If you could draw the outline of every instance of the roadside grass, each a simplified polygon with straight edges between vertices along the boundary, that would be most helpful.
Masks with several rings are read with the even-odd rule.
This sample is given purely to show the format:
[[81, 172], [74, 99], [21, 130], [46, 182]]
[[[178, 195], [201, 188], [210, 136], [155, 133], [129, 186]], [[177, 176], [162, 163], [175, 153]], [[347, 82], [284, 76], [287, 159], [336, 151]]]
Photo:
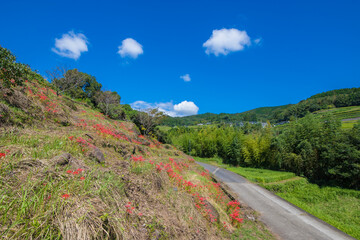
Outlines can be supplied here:
[[334, 187], [321, 187], [315, 184], [309, 183], [305, 178], [296, 176], [292, 173], [277, 171], [252, 168], [234, 167], [220, 163], [221, 159], [213, 158], [199, 158], [195, 157], [194, 160], [225, 168], [228, 170], [243, 176], [251, 181], [256, 183], [304, 210], [346, 233], [360, 240], [360, 191], [345, 189]]
[[285, 180], [295, 177], [295, 174], [290, 172], [275, 171], [264, 169], [249, 168], [237, 167], [228, 167], [227, 170], [234, 172], [250, 180], [251, 181], [259, 183], [267, 183]]
[[197, 161], [213, 165], [219, 167], [221, 167], [226, 169], [230, 166], [228, 165], [227, 165], [223, 163], [222, 164], [222, 159], [218, 157], [208, 158], [193, 157], [195, 161]]
[[219, 158], [204, 158], [194, 157], [195, 160], [198, 161], [210, 164], [227, 169], [228, 170], [236, 173], [250, 180], [251, 181], [259, 183], [267, 183], [284, 180], [289, 179], [295, 177], [295, 174], [290, 172], [274, 171], [266, 169], [249, 168], [243, 167], [235, 167], [225, 164], [223, 164], [221, 159]]
[[309, 183], [306, 179], [303, 178], [296, 181], [291, 181], [283, 183], [262, 184], [262, 186], [297, 206], [348, 234], [360, 240], [360, 191], [330, 187], [319, 187], [318, 185]]
[[[213, 207], [217, 210], [220, 216], [221, 222], [217, 223], [219, 228], [223, 228], [223, 221], [231, 222], [228, 215], [222, 199], [217, 197], [219, 193], [219, 189], [210, 183], [213, 183], [208, 174], [199, 174], [199, 171], [189, 170], [182, 176], [190, 181], [198, 185], [204, 186], [198, 191], [201, 195], [205, 197], [207, 201], [211, 203]], [[276, 239], [271, 232], [267, 229], [263, 223], [245, 218], [239, 227], [231, 227], [231, 233], [230, 235], [231, 239], [247, 239], [251, 240], [260, 239]], [[246, 209], [242, 209], [243, 214], [245, 210], [247, 213], [243, 215], [257, 216], [257, 213], [252, 210]], [[203, 172], [201, 173], [206, 173], [202, 167], [198, 165], [198, 169]], [[227, 196], [224, 196], [228, 202]], [[227, 233], [225, 236], [229, 236]]]

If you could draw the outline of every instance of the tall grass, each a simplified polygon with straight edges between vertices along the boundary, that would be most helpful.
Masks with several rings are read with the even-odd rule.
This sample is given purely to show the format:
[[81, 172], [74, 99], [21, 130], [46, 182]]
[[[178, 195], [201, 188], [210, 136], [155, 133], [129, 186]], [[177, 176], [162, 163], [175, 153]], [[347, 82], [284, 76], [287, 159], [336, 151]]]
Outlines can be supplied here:
[[[9, 173], [16, 173], [10, 164], [0, 168], [0, 226], [2, 226], [0, 238], [19, 239], [57, 239], [61, 238], [61, 232], [57, 223], [64, 210], [72, 206], [76, 209], [84, 209], [84, 211], [91, 211], [97, 206], [89, 205], [89, 199], [100, 198], [102, 202], [114, 211], [119, 211], [119, 209], [114, 209], [114, 202], [120, 202], [123, 191], [123, 184], [115, 174], [109, 173], [105, 173], [100, 175], [94, 171], [86, 174], [85, 180], [81, 180], [79, 176], [75, 177], [71, 176], [63, 171], [47, 175], [44, 175], [36, 171], [32, 171], [26, 176], [10, 177]], [[78, 216], [79, 222], [85, 216]], [[68, 198], [64, 197], [64, 194], [69, 194]]]

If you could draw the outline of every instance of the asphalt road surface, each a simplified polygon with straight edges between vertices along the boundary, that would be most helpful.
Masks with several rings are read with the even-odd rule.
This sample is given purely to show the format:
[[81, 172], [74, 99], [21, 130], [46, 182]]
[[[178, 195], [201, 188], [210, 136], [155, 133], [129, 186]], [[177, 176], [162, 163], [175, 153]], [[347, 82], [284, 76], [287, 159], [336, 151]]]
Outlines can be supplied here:
[[260, 220], [266, 224], [270, 229], [282, 239], [287, 240], [310, 240], [314, 239], [319, 240], [353, 240], [355, 239], [330, 225], [304, 211], [256, 184], [251, 183], [241, 176], [227, 170], [203, 163], [197, 162], [224, 183], [230, 187], [230, 189], [238, 195], [240, 202], [243, 202], [260, 214]]

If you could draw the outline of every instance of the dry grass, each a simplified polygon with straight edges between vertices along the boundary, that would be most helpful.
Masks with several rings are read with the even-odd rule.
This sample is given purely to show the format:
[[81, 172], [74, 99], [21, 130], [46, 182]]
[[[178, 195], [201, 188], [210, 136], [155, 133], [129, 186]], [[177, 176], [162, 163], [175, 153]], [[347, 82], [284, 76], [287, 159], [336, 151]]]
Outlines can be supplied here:
[[[0, 158], [0, 238], [9, 239], [169, 239], [229, 239], [241, 237], [251, 239], [273, 239], [272, 235], [262, 224], [257, 222], [254, 217], [246, 217], [250, 212], [244, 206], [242, 210], [243, 224], [232, 225], [226, 203], [231, 200], [225, 195], [221, 200], [214, 198], [215, 194], [219, 194], [219, 189], [213, 186], [211, 178], [202, 176], [202, 169], [194, 163], [190, 162], [188, 156], [170, 146], [162, 147], [155, 140], [141, 137], [132, 123], [115, 121], [106, 118], [97, 112], [77, 102], [69, 103], [44, 90], [49, 94], [49, 99], [56, 104], [57, 112], [49, 114], [43, 111], [44, 117], [41, 121], [34, 120], [31, 126], [27, 125], [23, 128], [7, 126], [0, 130], [0, 152], [6, 153], [5, 157]], [[175, 172], [183, 177], [181, 184], [165, 170], [157, 171], [155, 165], [161, 163], [171, 165]], [[105, 157], [105, 163], [98, 163], [89, 156], [93, 146], [97, 146]], [[27, 96], [33, 103], [44, 111], [47, 102], [41, 102], [35, 95]], [[211, 222], [205, 210], [210, 208], [219, 213], [217, 221]], [[198, 201], [196, 195], [206, 198], [207, 206], [199, 210], [195, 205]], [[143, 156], [144, 162], [135, 162], [130, 156]], [[196, 187], [187, 187], [182, 184], [186, 180], [198, 185]], [[31, 85], [32, 92], [36, 92], [36, 85]], [[12, 110], [12, 118], [16, 120], [17, 116]], [[104, 129], [96, 128], [95, 124], [100, 124]], [[176, 169], [176, 164], [180, 164], [182, 169]], [[223, 222], [229, 226], [226, 230]]]

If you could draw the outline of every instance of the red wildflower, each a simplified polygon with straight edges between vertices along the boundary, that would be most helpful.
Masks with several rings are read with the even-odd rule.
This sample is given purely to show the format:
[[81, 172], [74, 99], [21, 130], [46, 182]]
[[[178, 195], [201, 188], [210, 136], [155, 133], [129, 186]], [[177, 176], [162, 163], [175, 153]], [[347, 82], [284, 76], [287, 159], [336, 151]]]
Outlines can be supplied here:
[[70, 174], [74, 172], [72, 170], [68, 170], [68, 171], [66, 172]]
[[157, 164], [156, 166], [156, 170], [160, 172], [162, 169], [162, 167], [161, 166]]
[[63, 194], [61, 197], [65, 199], [69, 198], [71, 196], [68, 194]]
[[85, 177], [80, 177], [80, 180], [85, 180]]
[[76, 175], [80, 173], [78, 171], [74, 171], [73, 174]]
[[129, 203], [124, 206], [128, 209], [125, 210], [130, 214], [131, 214], [133, 209], [136, 209], [133, 207], [131, 207], [131, 202], [127, 202]]

